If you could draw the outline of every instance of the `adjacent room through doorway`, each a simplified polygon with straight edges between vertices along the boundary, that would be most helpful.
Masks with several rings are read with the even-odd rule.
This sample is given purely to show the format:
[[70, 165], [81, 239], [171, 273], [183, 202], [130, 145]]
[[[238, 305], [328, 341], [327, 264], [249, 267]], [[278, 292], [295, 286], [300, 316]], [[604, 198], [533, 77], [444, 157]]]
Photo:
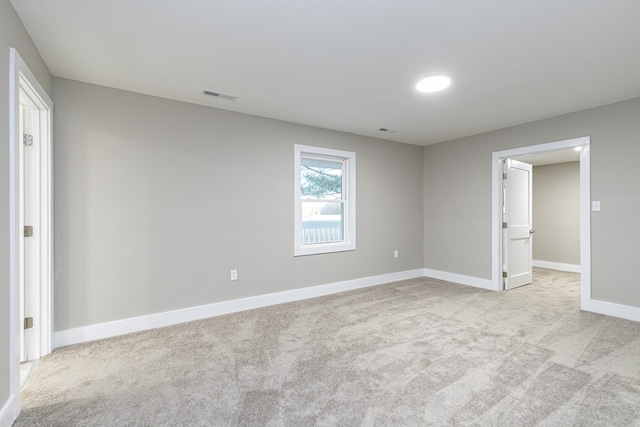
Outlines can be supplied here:
[[493, 253], [494, 267], [493, 282], [496, 290], [504, 290], [531, 283], [533, 266], [581, 273], [581, 308], [590, 297], [590, 267], [589, 138], [585, 137], [493, 153], [493, 243]]

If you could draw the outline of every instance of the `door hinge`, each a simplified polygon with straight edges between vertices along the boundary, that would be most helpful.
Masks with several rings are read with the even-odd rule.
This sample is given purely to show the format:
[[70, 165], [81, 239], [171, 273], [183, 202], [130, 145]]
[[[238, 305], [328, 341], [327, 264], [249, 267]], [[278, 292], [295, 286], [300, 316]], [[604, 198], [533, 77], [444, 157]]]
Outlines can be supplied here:
[[33, 235], [33, 226], [24, 226], [24, 237], [32, 237]]
[[505, 229], [509, 228], [508, 227], [508, 226], [507, 222], [503, 222], [502, 224], [502, 228]]
[[508, 276], [507, 272], [505, 271], [502, 272], [502, 277], [505, 278], [509, 277]]
[[24, 320], [24, 328], [25, 330], [29, 329], [33, 327], [33, 317], [26, 317]]
[[503, 173], [502, 177], [504, 181], [505, 180], [508, 178], [508, 174], [507, 173]]
[[24, 146], [32, 146], [33, 144], [33, 136], [28, 134], [23, 134], [23, 140]]

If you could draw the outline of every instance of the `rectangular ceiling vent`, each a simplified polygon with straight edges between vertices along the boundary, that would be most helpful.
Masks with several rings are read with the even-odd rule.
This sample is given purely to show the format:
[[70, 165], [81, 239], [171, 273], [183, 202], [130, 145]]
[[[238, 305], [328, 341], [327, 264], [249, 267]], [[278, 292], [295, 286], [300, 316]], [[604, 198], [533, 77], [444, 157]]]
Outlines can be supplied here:
[[238, 98], [238, 96], [233, 95], [220, 92], [205, 90], [204, 89], [203, 94], [204, 95], [215, 97], [221, 99], [232, 101], [236, 101]]
[[397, 133], [398, 131], [394, 129], [386, 128], [379, 128], [378, 131], [386, 133]]

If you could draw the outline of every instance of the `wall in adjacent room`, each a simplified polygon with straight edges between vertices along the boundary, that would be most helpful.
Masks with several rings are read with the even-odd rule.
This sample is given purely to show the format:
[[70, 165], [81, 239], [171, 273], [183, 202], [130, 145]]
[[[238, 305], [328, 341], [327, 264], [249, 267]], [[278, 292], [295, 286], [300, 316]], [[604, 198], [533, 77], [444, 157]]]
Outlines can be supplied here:
[[575, 265], [580, 265], [580, 162], [568, 162], [564, 163], [537, 166], [533, 166], [533, 226], [535, 230], [533, 237], [533, 260]]

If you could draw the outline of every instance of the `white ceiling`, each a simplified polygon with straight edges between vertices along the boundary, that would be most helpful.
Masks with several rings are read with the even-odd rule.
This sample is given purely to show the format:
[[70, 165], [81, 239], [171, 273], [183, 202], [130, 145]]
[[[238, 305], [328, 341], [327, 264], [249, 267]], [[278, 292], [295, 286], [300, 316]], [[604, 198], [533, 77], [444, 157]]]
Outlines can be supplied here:
[[[11, 0], [53, 75], [70, 79], [239, 112], [420, 145], [429, 144], [607, 104], [640, 96], [640, 0], [285, 0], [131, 0], [109, 1], [87, 0]], [[450, 88], [438, 94], [419, 94], [413, 88], [418, 79], [432, 73], [446, 73], [454, 80]], [[234, 102], [202, 96], [203, 89], [235, 94], [240, 98]], [[376, 131], [381, 127], [399, 130], [389, 135]]]

